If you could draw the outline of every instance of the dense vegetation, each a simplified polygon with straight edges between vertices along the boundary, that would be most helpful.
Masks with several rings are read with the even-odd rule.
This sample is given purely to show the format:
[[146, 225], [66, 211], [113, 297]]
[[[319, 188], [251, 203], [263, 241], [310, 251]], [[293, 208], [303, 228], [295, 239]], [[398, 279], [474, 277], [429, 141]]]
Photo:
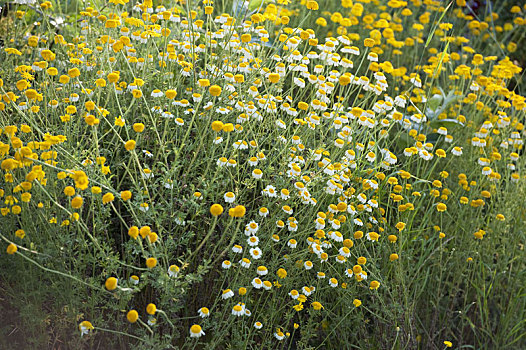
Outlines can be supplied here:
[[515, 1], [357, 0], [195, 1], [57, 1], [17, 0], [0, 3], [0, 247], [0, 347], [26, 349], [272, 349], [417, 349], [469, 348], [476, 349], [517, 349], [526, 348], [526, 212], [524, 57], [526, 6]]

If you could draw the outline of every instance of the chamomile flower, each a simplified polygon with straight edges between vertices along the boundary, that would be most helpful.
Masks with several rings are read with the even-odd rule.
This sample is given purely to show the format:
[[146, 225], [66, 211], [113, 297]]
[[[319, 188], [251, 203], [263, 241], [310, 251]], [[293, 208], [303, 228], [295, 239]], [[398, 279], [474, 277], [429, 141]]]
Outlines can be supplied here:
[[82, 321], [79, 325], [79, 329], [81, 333], [81, 337], [82, 335], [86, 335], [90, 332], [89, 331], [94, 329], [93, 325], [88, 321]]
[[285, 338], [285, 334], [280, 330], [278, 329], [274, 334], [275, 338], [279, 340], [283, 340]]
[[374, 232], [368, 232], [366, 236], [368, 240], [373, 241], [378, 241], [378, 240], [380, 236], [378, 233]]
[[169, 277], [177, 277], [180, 270], [180, 268], [176, 265], [171, 265], [168, 269], [168, 273]]
[[245, 228], [245, 235], [250, 236], [250, 235], [254, 235], [258, 232], [259, 228], [259, 224], [253, 220], [247, 224]]
[[228, 192], [224, 194], [224, 201], [227, 203], [232, 203], [234, 202], [236, 197], [234, 193], [232, 192]]
[[259, 169], [254, 169], [252, 172], [252, 174], [253, 178], [257, 179], [261, 179], [263, 175], [263, 172]]
[[461, 156], [462, 154], [462, 148], [457, 146], [455, 147], [451, 150], [451, 153], [456, 156]]
[[264, 276], [268, 274], [268, 269], [264, 266], [258, 266], [257, 269], [257, 274], [260, 276]]
[[247, 244], [252, 247], [257, 246], [259, 242], [259, 238], [256, 236], [250, 236], [247, 240]]
[[281, 199], [286, 200], [290, 198], [290, 193], [287, 189], [283, 189], [280, 191], [280, 195]]
[[228, 289], [222, 291], [222, 299], [225, 300], [230, 298], [234, 296], [234, 294], [232, 290]]
[[262, 252], [260, 248], [258, 247], [254, 248], [251, 248], [249, 251], [250, 254], [253, 259], [256, 260], [260, 259], [262, 256]]
[[232, 309], [232, 315], [237, 316], [243, 316], [244, 314], [244, 305], [242, 304], [236, 304]]
[[195, 324], [190, 327], [190, 337], [194, 338], [198, 338], [204, 335], [205, 335], [205, 333], [200, 325]]
[[269, 281], [263, 281], [263, 283], [262, 287], [266, 290], [269, 291], [267, 290], [271, 290], [272, 286], [272, 283]]
[[282, 209], [286, 214], [291, 215], [293, 214], [293, 210], [290, 206], [286, 205], [285, 204], [282, 208]]
[[264, 207], [261, 207], [258, 212], [259, 215], [263, 217], [267, 217], [269, 215], [269, 211], [268, 208]]
[[199, 317], [200, 316], [202, 318], [206, 318], [210, 316], [210, 312], [208, 308], [204, 307], [203, 307], [198, 310]]
[[263, 191], [262, 190], [262, 194], [272, 198], [277, 196], [276, 188], [275, 187], [271, 185], [267, 185]]
[[254, 278], [251, 283], [252, 284], [254, 288], [259, 289], [261, 289], [263, 286], [263, 282], [258, 278]]
[[242, 267], [246, 268], [250, 268], [251, 265], [251, 261], [247, 258], [242, 258], [239, 262]]

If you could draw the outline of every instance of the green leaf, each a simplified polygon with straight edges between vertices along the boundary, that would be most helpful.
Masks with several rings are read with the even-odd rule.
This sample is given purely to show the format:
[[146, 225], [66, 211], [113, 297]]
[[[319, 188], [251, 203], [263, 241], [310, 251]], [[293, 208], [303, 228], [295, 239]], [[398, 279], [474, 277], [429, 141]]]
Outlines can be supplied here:
[[396, 138], [396, 142], [399, 147], [403, 148], [407, 148], [412, 146], [414, 142], [414, 140], [408, 133], [404, 133], [402, 134]]
[[456, 127], [462, 127], [465, 125], [464, 124], [455, 119], [444, 119], [438, 120], [440, 119], [435, 119], [431, 121], [430, 120], [429, 126], [433, 128], [445, 127], [447, 129], [452, 129]]
[[438, 133], [431, 133], [426, 135], [426, 142], [428, 142], [434, 144], [435, 144], [440, 136]]
[[441, 104], [443, 100], [443, 96], [439, 94], [435, 94], [429, 99], [428, 99], [427, 103], [428, 109], [429, 107], [432, 111], [436, 111], [437, 109]]
[[248, 9], [251, 11], [258, 9], [258, 10], [264, 8], [264, 7], [266, 4], [272, 2], [268, 0], [253, 0], [249, 2]]

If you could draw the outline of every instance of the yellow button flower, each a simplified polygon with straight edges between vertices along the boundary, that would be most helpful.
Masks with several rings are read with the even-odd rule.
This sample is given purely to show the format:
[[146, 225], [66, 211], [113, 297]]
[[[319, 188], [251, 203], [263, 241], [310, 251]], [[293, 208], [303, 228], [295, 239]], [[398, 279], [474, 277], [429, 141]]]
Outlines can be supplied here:
[[135, 310], [130, 310], [127, 314], [127, 320], [131, 323], [136, 323], [139, 317], [138, 312]]
[[118, 282], [117, 278], [113, 277], [109, 277], [106, 281], [105, 284], [106, 289], [110, 291], [112, 291], [116, 289], [117, 288], [117, 284]]
[[112, 202], [114, 200], [114, 196], [113, 194], [108, 192], [109, 193], [107, 193], [102, 197], [102, 201], [104, 205], [105, 204]]
[[222, 214], [223, 212], [223, 207], [219, 204], [213, 204], [210, 209], [210, 213], [214, 216], [218, 216]]

